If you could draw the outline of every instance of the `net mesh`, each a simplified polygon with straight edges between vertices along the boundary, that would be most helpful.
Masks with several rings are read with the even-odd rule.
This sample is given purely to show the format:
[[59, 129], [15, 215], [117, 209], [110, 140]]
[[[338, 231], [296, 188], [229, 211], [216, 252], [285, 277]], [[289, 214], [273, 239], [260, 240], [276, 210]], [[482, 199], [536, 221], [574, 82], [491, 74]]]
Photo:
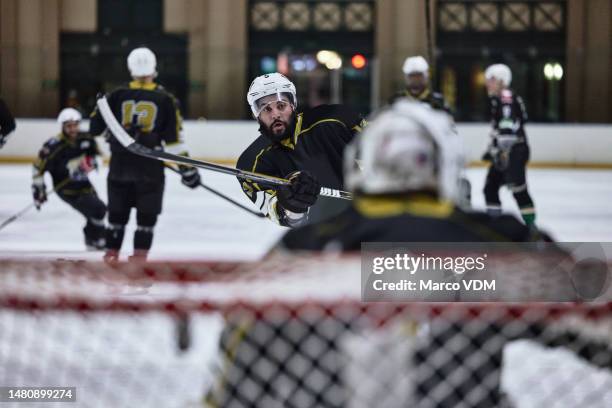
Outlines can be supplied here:
[[[0, 386], [72, 386], [77, 388], [77, 406], [123, 406], [322, 407], [542, 407], [612, 407], [612, 303], [489, 303], [361, 302], [360, 259], [353, 257], [278, 257], [254, 263], [167, 263], [106, 265], [98, 262], [0, 260]], [[541, 263], [523, 258], [523, 269], [538, 273]], [[533, 290], [539, 279], [533, 279], [528, 286]]]

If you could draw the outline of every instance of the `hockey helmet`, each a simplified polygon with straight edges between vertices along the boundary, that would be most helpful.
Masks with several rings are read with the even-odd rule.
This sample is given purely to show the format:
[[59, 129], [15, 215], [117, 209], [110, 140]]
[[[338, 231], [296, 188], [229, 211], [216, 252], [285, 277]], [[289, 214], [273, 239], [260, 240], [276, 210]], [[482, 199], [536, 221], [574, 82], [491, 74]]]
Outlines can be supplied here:
[[141, 77], [153, 75], [156, 75], [156, 56], [149, 48], [141, 47], [131, 51], [127, 59], [127, 65], [132, 77]]
[[461, 149], [458, 138], [453, 132], [449, 117], [419, 103], [401, 99], [369, 121], [368, 127], [347, 146], [344, 159], [345, 171], [345, 184], [348, 189], [357, 193], [370, 194], [393, 194], [417, 191], [432, 191], [442, 198], [456, 201], [459, 181], [459, 173], [463, 163]]
[[494, 78], [500, 80], [504, 85], [506, 87], [510, 86], [512, 79], [512, 73], [510, 69], [507, 65], [503, 64], [493, 64], [486, 69], [485, 74], [485, 79], [488, 80]]
[[57, 121], [62, 127], [64, 123], [69, 122], [79, 122], [82, 120], [82, 116], [80, 112], [77, 110], [73, 108], [64, 108], [59, 114], [57, 118]]
[[411, 57], [408, 57], [405, 61], [403, 65], [402, 70], [406, 76], [412, 73], [422, 73], [426, 78], [428, 75], [429, 65], [425, 59], [421, 56], [415, 56]]
[[285, 76], [279, 73], [270, 73], [258, 77], [253, 80], [249, 88], [247, 95], [247, 101], [255, 118], [258, 118], [263, 105], [259, 103], [264, 97], [271, 95], [276, 95], [277, 99], [281, 100], [284, 95], [293, 107], [297, 107], [296, 88], [294, 84]]

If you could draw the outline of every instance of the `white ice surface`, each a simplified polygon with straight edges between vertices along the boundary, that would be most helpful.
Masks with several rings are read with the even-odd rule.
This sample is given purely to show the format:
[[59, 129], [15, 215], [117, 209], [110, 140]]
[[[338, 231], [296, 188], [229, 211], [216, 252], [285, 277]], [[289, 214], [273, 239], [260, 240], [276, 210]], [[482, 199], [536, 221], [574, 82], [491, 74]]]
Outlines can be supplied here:
[[[192, 346], [186, 353], [177, 352], [173, 323], [165, 316], [96, 315], [88, 317], [62, 313], [39, 315], [0, 311], [0, 385], [37, 385], [78, 386], [79, 403], [52, 406], [150, 407], [198, 406], [205, 389], [214, 381], [210, 369], [222, 323], [216, 315], [195, 315], [192, 327]], [[285, 231], [268, 220], [260, 219], [233, 207], [203, 189], [191, 190], [181, 185], [178, 175], [167, 173], [163, 215], [159, 218], [150, 259], [254, 260], [263, 256]], [[528, 174], [530, 188], [538, 213], [537, 223], [560, 241], [612, 241], [612, 171], [594, 170], [530, 170]], [[33, 209], [0, 231], [0, 258], [15, 257], [101, 259], [101, 252], [84, 252], [82, 230], [84, 219], [56, 196], [52, 196], [40, 212]], [[31, 167], [27, 165], [1, 165], [0, 170], [0, 223], [31, 202]], [[250, 204], [234, 177], [202, 171], [203, 182], [246, 204]], [[485, 169], [470, 169], [467, 174], [472, 183], [473, 204], [477, 208], [484, 208], [483, 189]], [[101, 198], [106, 201], [105, 168], [90, 177]], [[133, 212], [122, 250], [124, 256], [131, 254], [135, 218]], [[502, 189], [503, 208], [518, 215], [517, 207], [508, 191]], [[148, 294], [155, 294], [155, 285]], [[20, 407], [24, 404], [6, 405]]]
[[[151, 259], [178, 259], [251, 260], [261, 257], [286, 230], [267, 220], [258, 218], [230, 205], [203, 189], [191, 190], [180, 184], [180, 177], [168, 171], [166, 178], [166, 193], [164, 199], [164, 210], [156, 226]], [[612, 242], [612, 170], [554, 170], [534, 169], [528, 171], [529, 188], [536, 205], [538, 225], [560, 241], [589, 242]], [[83, 218], [56, 196], [52, 196], [39, 213], [34, 209], [0, 231], [0, 257], [15, 256], [100, 258], [101, 252], [85, 253], [81, 229], [84, 223]], [[27, 206], [31, 201], [30, 185], [32, 169], [27, 165], [1, 165], [0, 170], [0, 222]], [[205, 183], [247, 205], [252, 205], [241, 191], [236, 178], [203, 170], [202, 178]], [[484, 208], [483, 188], [486, 169], [469, 169], [467, 173], [472, 183], [472, 200], [474, 208]], [[102, 199], [106, 202], [105, 167], [100, 172], [92, 174], [91, 179]], [[501, 194], [503, 210], [518, 214], [518, 209], [509, 191], [502, 187]], [[135, 216], [134, 211], [125, 236], [122, 254], [131, 254]]]
[[[158, 218], [152, 250], [149, 257], [153, 260], [164, 259], [175, 259], [250, 260], [260, 258], [278, 239], [285, 230], [266, 219], [261, 219], [229, 204], [201, 188], [192, 190], [180, 184], [180, 176], [168, 171], [166, 175], [166, 190], [164, 198], [162, 215]], [[51, 196], [39, 213], [35, 208], [0, 231], [0, 257], [14, 256], [21, 257], [26, 256], [101, 259], [101, 252], [84, 253], [83, 232], [84, 218], [56, 196]], [[31, 165], [1, 165], [0, 170], [0, 223], [30, 203]], [[201, 171], [203, 182], [246, 205], [254, 206], [242, 192], [235, 177], [205, 171]], [[90, 178], [102, 200], [106, 203], [106, 167], [99, 172], [93, 172]], [[132, 254], [132, 238], [136, 222], [133, 210], [122, 247], [122, 253], [126, 256]], [[47, 178], [47, 188], [51, 187], [51, 181]]]

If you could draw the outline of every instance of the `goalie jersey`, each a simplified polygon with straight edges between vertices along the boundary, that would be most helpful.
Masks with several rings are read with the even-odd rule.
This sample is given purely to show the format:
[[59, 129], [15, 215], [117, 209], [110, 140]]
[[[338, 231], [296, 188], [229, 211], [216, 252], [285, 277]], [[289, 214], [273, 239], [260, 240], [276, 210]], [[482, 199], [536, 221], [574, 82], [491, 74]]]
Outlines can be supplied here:
[[[114, 90], [108, 97], [108, 103], [114, 115], [131, 136], [140, 144], [153, 149], [164, 150], [174, 154], [182, 154], [186, 150], [182, 141], [182, 119], [178, 102], [174, 96], [157, 83], [144, 84], [137, 81], [131, 81], [128, 85]], [[160, 182], [164, 179], [163, 162], [135, 155], [127, 150], [113, 137], [109, 135], [108, 140], [111, 152], [109, 179], [121, 181], [145, 181]], [[97, 107], [91, 115], [90, 133], [94, 135], [100, 134], [106, 129], [106, 125]]]
[[525, 226], [512, 216], [508, 215], [493, 217], [485, 213], [462, 211], [449, 202], [440, 201], [427, 195], [418, 194], [412, 197], [400, 196], [370, 196], [356, 197], [353, 206], [329, 222], [306, 226], [291, 230], [282, 239], [280, 246], [292, 250], [324, 250], [359, 251], [363, 242], [512, 242], [551, 241], [549, 237], [533, 228]]
[[[274, 143], [262, 134], [243, 152], [236, 165], [239, 169], [282, 178], [295, 171], [306, 170], [313, 174], [322, 186], [337, 189], [343, 189], [343, 153], [345, 147], [362, 128], [366, 123], [361, 117], [343, 105], [323, 105], [297, 113], [291, 138], [285, 139], [279, 143]], [[239, 179], [243, 191], [260, 211], [279, 224], [284, 225], [276, 211], [276, 191], [272, 187], [262, 185], [249, 180]], [[338, 203], [342, 200], [319, 197], [316, 204], [310, 209], [309, 220], [313, 222], [323, 219], [345, 208], [346, 203]]]

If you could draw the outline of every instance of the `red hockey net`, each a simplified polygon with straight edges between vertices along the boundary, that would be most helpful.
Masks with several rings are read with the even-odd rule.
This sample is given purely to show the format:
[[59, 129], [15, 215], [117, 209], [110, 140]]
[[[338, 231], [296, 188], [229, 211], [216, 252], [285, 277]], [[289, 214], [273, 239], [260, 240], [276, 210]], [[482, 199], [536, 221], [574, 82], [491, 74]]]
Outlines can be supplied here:
[[[0, 386], [76, 386], [78, 406], [132, 407], [137, 406], [306, 407], [453, 407], [510, 406], [612, 407], [612, 302], [583, 303], [365, 303], [361, 301], [360, 258], [343, 258], [282, 256], [255, 263], [184, 263], [122, 264], [112, 267], [101, 263], [70, 261], [0, 261]], [[523, 256], [524, 270], [544, 274], [541, 263]], [[546, 283], [534, 278], [531, 287]]]

